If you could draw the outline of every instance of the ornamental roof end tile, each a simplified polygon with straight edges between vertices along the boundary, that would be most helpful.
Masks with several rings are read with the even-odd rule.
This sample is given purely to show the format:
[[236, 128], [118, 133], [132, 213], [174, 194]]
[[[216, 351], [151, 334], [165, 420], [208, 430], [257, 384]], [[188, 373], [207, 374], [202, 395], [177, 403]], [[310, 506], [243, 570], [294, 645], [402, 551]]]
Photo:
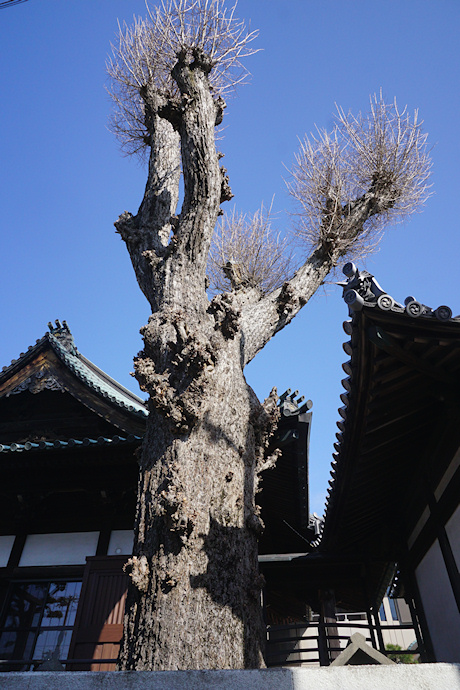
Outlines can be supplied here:
[[20, 453], [24, 451], [34, 451], [53, 450], [65, 448], [85, 448], [91, 445], [130, 444], [139, 444], [142, 440], [141, 436], [130, 434], [126, 436], [99, 437], [96, 439], [86, 437], [82, 439], [76, 439], [72, 438], [64, 440], [44, 441], [45, 440], [35, 441], [27, 441], [23, 443], [0, 444], [0, 453]]
[[[359, 271], [355, 264], [349, 262], [343, 266], [343, 272], [347, 280], [336, 283], [343, 288], [343, 298], [348, 306], [351, 315], [355, 312], [360, 311], [365, 307], [376, 307], [381, 310], [403, 313], [412, 318], [435, 318], [441, 322], [452, 321], [460, 321], [460, 316], [453, 317], [452, 309], [446, 305], [441, 305], [434, 309], [418, 301], [412, 296], [406, 297], [403, 304], [395, 300], [381, 288], [373, 275], [366, 271]], [[344, 328], [348, 334], [349, 325]]]

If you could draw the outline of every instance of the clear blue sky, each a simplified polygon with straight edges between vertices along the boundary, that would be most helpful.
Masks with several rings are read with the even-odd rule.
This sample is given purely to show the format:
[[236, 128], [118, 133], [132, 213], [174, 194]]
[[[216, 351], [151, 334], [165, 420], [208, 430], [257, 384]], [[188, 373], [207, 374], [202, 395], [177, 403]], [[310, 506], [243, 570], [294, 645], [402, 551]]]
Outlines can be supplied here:
[[[113, 222], [123, 210], [137, 211], [145, 182], [145, 172], [135, 160], [123, 158], [106, 126], [110, 105], [104, 90], [106, 55], [120, 21], [145, 12], [143, 0], [32, 0], [0, 11], [1, 174], [1, 230], [0, 367], [8, 363], [45, 333], [48, 320], [67, 319], [80, 351], [120, 382], [136, 391], [137, 383], [129, 376], [133, 355], [142, 347], [138, 331], [148, 317], [148, 304], [138, 289], [125, 247], [114, 231]], [[459, 57], [460, 3], [456, 0], [239, 0], [239, 14], [261, 31], [256, 45], [264, 50], [247, 60], [253, 78], [228, 104], [222, 148], [238, 210], [252, 212], [275, 195], [275, 207], [282, 230], [290, 225], [284, 211], [290, 207], [283, 180], [298, 144], [297, 138], [317, 126], [330, 127], [335, 101], [347, 110], [366, 110], [370, 94], [382, 89], [386, 98], [420, 111], [433, 148], [433, 194], [422, 213], [388, 231], [379, 252], [367, 261], [367, 267], [394, 298], [402, 301], [409, 294], [433, 307], [448, 303], [456, 314], [460, 313], [458, 216], [460, 143], [459, 126], [460, 100]], [[247, 369], [248, 380], [262, 398], [272, 386], [297, 388], [314, 402], [310, 465], [311, 509], [322, 514], [340, 402], [344, 335], [341, 324], [348, 314], [338, 288], [330, 287], [308, 304], [291, 325], [275, 338]]]

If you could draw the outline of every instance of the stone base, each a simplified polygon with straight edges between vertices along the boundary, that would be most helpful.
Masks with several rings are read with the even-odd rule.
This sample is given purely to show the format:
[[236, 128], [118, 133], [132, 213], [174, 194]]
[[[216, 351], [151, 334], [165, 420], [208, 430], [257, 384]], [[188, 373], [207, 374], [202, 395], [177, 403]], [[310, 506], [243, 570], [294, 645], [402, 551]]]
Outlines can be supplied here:
[[460, 690], [460, 664], [432, 664], [377, 666], [350, 666], [334, 668], [284, 668], [242, 671], [92, 672], [56, 672], [0, 673], [0, 690], [389, 690]]

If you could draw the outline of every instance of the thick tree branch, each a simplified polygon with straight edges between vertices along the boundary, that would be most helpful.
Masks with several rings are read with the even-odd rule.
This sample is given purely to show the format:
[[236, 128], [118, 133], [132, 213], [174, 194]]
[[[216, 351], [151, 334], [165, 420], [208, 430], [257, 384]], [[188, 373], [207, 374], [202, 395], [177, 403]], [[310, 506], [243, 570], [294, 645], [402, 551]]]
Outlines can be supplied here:
[[171, 226], [171, 217], [175, 214], [179, 195], [180, 163], [180, 138], [175, 123], [170, 121], [161, 114], [170, 104], [153, 89], [147, 87], [141, 91], [145, 104], [145, 117], [150, 148], [149, 169], [143, 200], [140, 206], [138, 214], [140, 225], [153, 236], [151, 240], [155, 245], [155, 249], [160, 255], [162, 249], [168, 245]]
[[175, 214], [179, 195], [180, 161], [179, 135], [172, 123], [158, 114], [158, 110], [165, 106], [165, 99], [160, 97], [154, 90], [146, 88], [142, 89], [142, 94], [145, 104], [145, 123], [149, 134], [148, 138], [151, 150], [150, 154], [148, 176], [143, 199], [136, 217], [125, 211], [114, 225], [127, 246], [138, 283], [151, 305], [153, 311], [157, 309], [159, 295], [158, 290], [160, 283], [160, 263], [168, 245], [171, 228], [171, 219]]
[[366, 193], [346, 206], [333, 209], [326, 204], [325, 213], [335, 215], [332, 220], [328, 217], [328, 232], [322, 236], [321, 243], [311, 254], [303, 266], [299, 269], [291, 280], [285, 282], [282, 286], [265, 297], [241, 309], [240, 321], [243, 334], [243, 366], [247, 364], [273, 336], [291, 321], [317, 290], [340, 257], [347, 253], [348, 247], [362, 234], [365, 223], [376, 215], [384, 213], [391, 209], [394, 203], [393, 199], [382, 194], [379, 188], [379, 180], [374, 180]]
[[[170, 263], [177, 284], [179, 273], [183, 276], [184, 290], [183, 298], [185, 303], [190, 302], [194, 304], [197, 298], [197, 289], [202, 293], [199, 302], [204, 296], [206, 263], [211, 239], [220, 209], [222, 182], [215, 142], [215, 128], [216, 116], [222, 105], [216, 103], [212, 96], [206, 71], [211, 69], [207, 56], [197, 51], [194, 62], [188, 65], [185, 56], [180, 56], [172, 72], [182, 95], [182, 114], [180, 126], [181, 151], [184, 182], [184, 199], [171, 250]], [[175, 265], [180, 262], [180, 269]]]
[[288, 324], [313, 295], [336, 263], [338, 256], [329, 254], [322, 248], [318, 248], [310, 256], [304, 264], [295, 274], [291, 280], [286, 282], [279, 288], [256, 302], [249, 303], [242, 307], [240, 319], [242, 335], [242, 366], [248, 364], [273, 336]]

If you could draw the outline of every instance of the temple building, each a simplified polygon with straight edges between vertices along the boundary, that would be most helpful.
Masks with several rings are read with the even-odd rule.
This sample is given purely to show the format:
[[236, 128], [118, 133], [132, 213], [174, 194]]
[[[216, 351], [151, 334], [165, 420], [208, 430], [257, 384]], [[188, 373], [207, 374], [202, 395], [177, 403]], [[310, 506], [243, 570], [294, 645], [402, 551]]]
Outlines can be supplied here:
[[[118, 384], [78, 352], [66, 323], [57, 322], [55, 326], [0, 374], [0, 458], [2, 475], [0, 510], [0, 594], [3, 612], [0, 621], [0, 657], [2, 670], [27, 670], [38, 665], [31, 660], [67, 659], [73, 656], [115, 658], [122, 627], [123, 596], [125, 581], [121, 566], [132, 549], [132, 527], [136, 499], [137, 467], [134, 453], [144, 433], [147, 410], [142, 400]], [[4, 663], [12, 659], [24, 661], [19, 664]]]
[[[69, 670], [114, 670], [118, 653], [128, 578], [122, 569], [133, 549], [133, 528], [137, 489], [137, 452], [144, 433], [148, 411], [143, 401], [104, 373], [78, 351], [66, 322], [57, 321], [41, 339], [0, 372], [0, 457], [2, 481], [0, 491], [0, 670], [33, 670], [39, 668], [65, 668]], [[260, 544], [261, 559], [269, 564], [280, 552], [298, 552], [319, 533], [309, 523], [308, 500], [308, 442], [311, 419], [310, 403], [287, 390], [280, 403], [281, 420], [273, 443], [283, 449], [278, 467], [268, 476], [261, 497], [261, 508], [267, 527]], [[272, 614], [283, 596], [268, 579], [266, 598]]]
[[[398, 586], [411, 610], [423, 661], [460, 662], [460, 400], [457, 386], [460, 382], [460, 317], [452, 317], [452, 310], [444, 304], [433, 310], [410, 296], [401, 304], [384, 292], [372, 276], [348, 263], [343, 270], [348, 279], [343, 285], [345, 302], [349, 305], [351, 318], [343, 325], [349, 338], [343, 348], [350, 359], [344, 364], [345, 378], [332, 473], [323, 531], [317, 546], [320, 553], [360, 564], [365, 592], [374, 614], [388, 583], [391, 571], [398, 572]], [[335, 588], [335, 596], [351, 607], [357, 607], [358, 588], [343, 583]]]
[[[344, 390], [324, 519], [308, 512], [308, 448], [312, 417], [311, 403], [288, 390], [280, 399], [280, 421], [271, 445], [283, 451], [276, 467], [266, 473], [258, 499], [266, 529], [259, 543], [259, 565], [265, 579], [263, 602], [267, 628], [267, 665], [332, 663], [353, 633], [359, 632], [383, 654], [389, 641], [423, 661], [460, 662], [460, 409], [456, 384], [460, 373], [460, 321], [446, 305], [433, 310], [409, 297], [404, 304], [391, 299], [369, 273], [347, 264], [342, 285], [351, 318], [343, 324], [347, 334]], [[121, 636], [127, 578], [122, 567], [132, 552], [137, 483], [136, 453], [144, 434], [148, 411], [145, 402], [112, 379], [79, 352], [66, 322], [56, 322], [46, 334], [0, 373], [0, 670], [14, 671], [47, 668], [74, 670], [114, 670]]]

